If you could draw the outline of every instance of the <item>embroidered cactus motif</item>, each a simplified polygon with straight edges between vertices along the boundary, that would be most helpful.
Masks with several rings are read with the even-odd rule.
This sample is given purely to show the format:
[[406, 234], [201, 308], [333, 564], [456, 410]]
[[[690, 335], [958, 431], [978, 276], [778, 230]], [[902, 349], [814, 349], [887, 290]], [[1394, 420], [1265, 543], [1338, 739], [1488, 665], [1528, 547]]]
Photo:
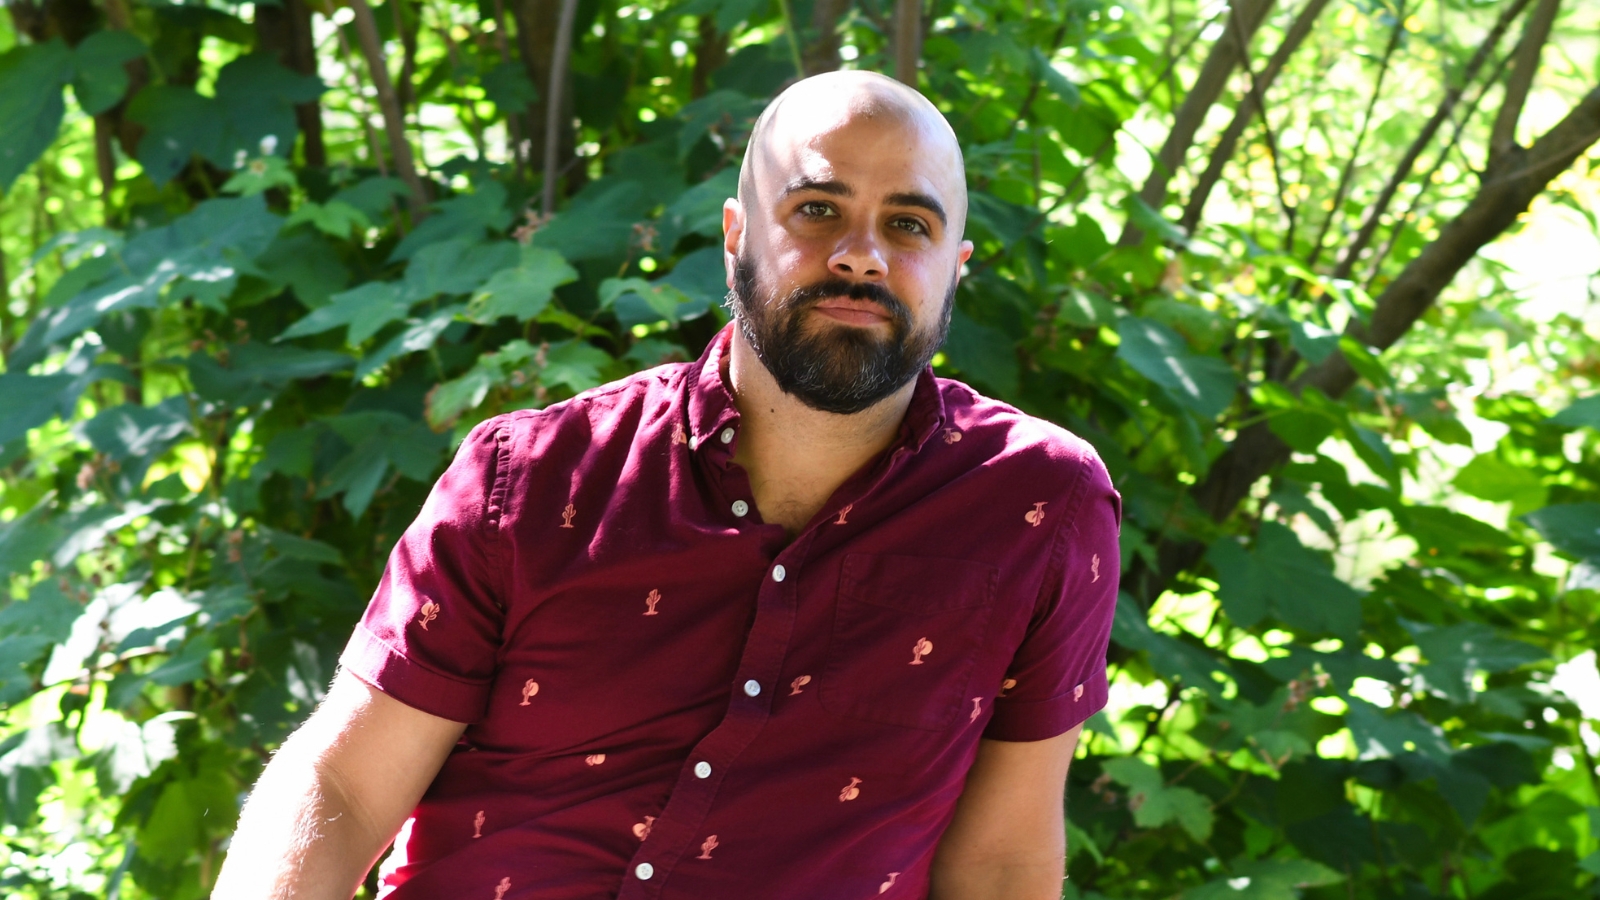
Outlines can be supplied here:
[[839, 798], [841, 802], [846, 802], [858, 798], [860, 794], [860, 790], [858, 786], [862, 783], [862, 779], [851, 776], [850, 783], [843, 788], [840, 793]]
[[602, 765], [606, 760], [606, 754], [601, 753], [599, 754], [592, 754], [585, 757], [585, 764], [592, 767]]
[[943, 434], [943, 441], [948, 445], [956, 443], [962, 440], [962, 432], [953, 428], [946, 428]]
[[791, 683], [791, 691], [789, 696], [796, 696], [802, 694], [802, 688], [811, 682], [811, 676], [807, 675], [803, 675], [794, 679]]
[[539, 684], [533, 678], [526, 681], [521, 690], [522, 699], [519, 705], [524, 706], [530, 705], [530, 699], [538, 693], [539, 689]]
[[477, 839], [482, 837], [481, 829], [486, 820], [485, 814], [485, 810], [478, 810], [473, 821], [475, 831], [473, 835], [473, 839]]
[[888, 873], [888, 880], [880, 885], [878, 893], [881, 894], [886, 893], [895, 883], [895, 881], [900, 873], [898, 872]]
[[1003, 682], [998, 697], [1005, 698], [1008, 692], [1017, 686], [1017, 679], [1007, 678]]
[[430, 600], [425, 602], [420, 609], [419, 613], [420, 617], [420, 624], [423, 630], [428, 630], [428, 624], [437, 617], [441, 609], [440, 605], [435, 602]]
[[708, 860], [712, 859], [711, 855], [711, 851], [719, 846], [718, 836], [714, 834], [708, 837], [701, 845], [701, 854], [696, 859]]
[[975, 708], [970, 712], [969, 722], [973, 722], [980, 716], [982, 711], [981, 704], [981, 698], [976, 697], [971, 698]]
[[934, 644], [925, 637], [918, 640], [913, 647], [914, 658], [909, 665], [922, 665], [924, 656], [928, 655], [934, 650]]
[[658, 615], [657, 609], [657, 605], [662, 598], [658, 590], [652, 589], [646, 597], [647, 610], [642, 614], [646, 616], [653, 616]]
[[632, 832], [636, 838], [642, 841], [646, 840], [651, 832], [656, 817], [647, 815], [642, 822], [635, 824], [632, 828]]
[[1035, 527], [1041, 525], [1044, 520], [1046, 515], [1044, 509], [1048, 501], [1034, 503], [1034, 509], [1025, 513], [1024, 517], [1026, 522]]
[[563, 524], [559, 527], [569, 529], [574, 528], [572, 521], [576, 514], [576, 510], [574, 504], [568, 503], [562, 512]]
[[846, 517], [853, 508], [853, 504], [847, 504], [839, 510], [837, 519], [832, 523], [836, 525], [842, 525], [847, 524]]
[[1097, 554], [1093, 554], [1091, 560], [1091, 567], [1092, 579], [1091, 583], [1097, 582], [1100, 577], [1100, 558]]
[[503, 877], [497, 886], [493, 900], [504, 900], [504, 896], [511, 886], [511, 882], [509, 877]]
[[1076, 701], [1080, 700], [1084, 692], [1084, 684], [1078, 684], [1073, 691], [1073, 700]]
[[671, 440], [673, 444], [680, 444], [687, 445], [689, 441], [684, 428], [681, 422], [674, 422], [672, 436]]

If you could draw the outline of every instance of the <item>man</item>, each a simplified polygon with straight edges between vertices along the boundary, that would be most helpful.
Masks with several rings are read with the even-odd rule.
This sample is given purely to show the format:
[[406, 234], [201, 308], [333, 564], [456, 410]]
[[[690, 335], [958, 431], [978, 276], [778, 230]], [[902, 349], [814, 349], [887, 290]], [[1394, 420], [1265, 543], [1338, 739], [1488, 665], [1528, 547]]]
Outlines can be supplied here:
[[398, 831], [383, 879], [395, 898], [914, 898], [1059, 898], [1065, 857], [1061, 794], [1082, 721], [1105, 703], [1104, 653], [1116, 595], [1118, 500], [1094, 452], [1076, 437], [933, 375], [926, 365], [944, 339], [959, 269], [970, 255], [962, 158], [951, 128], [922, 96], [882, 76], [837, 72], [796, 83], [762, 114], [724, 220], [730, 304], [736, 319], [695, 363], [660, 367], [545, 409], [503, 415], [475, 428], [397, 548], [325, 702], [271, 762], [247, 805], [214, 897], [347, 898]]

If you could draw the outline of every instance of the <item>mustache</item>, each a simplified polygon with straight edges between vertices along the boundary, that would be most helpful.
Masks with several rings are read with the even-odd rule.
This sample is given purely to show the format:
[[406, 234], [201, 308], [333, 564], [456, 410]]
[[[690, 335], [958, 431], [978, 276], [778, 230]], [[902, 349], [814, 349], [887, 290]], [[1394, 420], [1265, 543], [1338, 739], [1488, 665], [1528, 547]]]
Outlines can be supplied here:
[[781, 302], [781, 307], [788, 312], [797, 312], [828, 299], [843, 297], [851, 300], [872, 302], [882, 307], [898, 323], [909, 325], [911, 317], [909, 309], [902, 300], [885, 286], [875, 282], [853, 282], [840, 278], [829, 278], [792, 290]]

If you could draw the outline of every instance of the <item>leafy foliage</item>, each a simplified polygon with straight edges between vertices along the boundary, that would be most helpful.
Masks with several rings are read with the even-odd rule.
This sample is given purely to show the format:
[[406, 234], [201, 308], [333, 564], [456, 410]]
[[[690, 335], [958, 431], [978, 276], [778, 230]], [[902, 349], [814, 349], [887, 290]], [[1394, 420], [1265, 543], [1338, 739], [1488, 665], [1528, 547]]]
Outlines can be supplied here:
[[[1486, 155], [1498, 75], [1467, 64], [1509, 3], [1332, 1], [1264, 94], [1266, 109], [1218, 159], [1224, 179], [1188, 229], [1183, 211], [1222, 129], [1210, 119], [1174, 174], [1171, 203], [1138, 196], [1227, 22], [1199, 3], [931, 1], [918, 83], [956, 127], [970, 169], [972, 258], [938, 369], [1086, 436], [1102, 452], [1125, 499], [1123, 585], [1112, 638], [1113, 705], [1089, 723], [1068, 792], [1070, 897], [1375, 898], [1596, 896], [1600, 864], [1595, 715], [1565, 691], [1592, 673], [1600, 602], [1600, 333], [1582, 311], [1552, 314], [1492, 252], [1467, 265], [1398, 343], [1372, 343], [1387, 288], [1428, 249], [1460, 237], [1444, 226], [1494, 180], [1471, 171]], [[541, 213], [545, 76], [520, 55], [539, 5], [395, 1], [376, 10], [426, 194], [417, 208], [347, 21], [283, 4], [105, 4], [104, 16], [17, 0], [0, 26], [0, 349], [0, 577], [0, 802], [10, 895], [199, 898], [214, 879], [243, 795], [276, 745], [312, 710], [392, 546], [466, 429], [498, 411], [551, 403], [639, 369], [694, 356], [724, 320], [720, 222], [754, 114], [804, 63], [890, 69], [891, 3], [580, 3], [569, 100], [576, 125], [556, 135], [560, 205]], [[1569, 3], [1537, 74], [1534, 109], [1567, 109], [1596, 63], [1595, 10]], [[1464, 87], [1469, 104], [1408, 169], [1374, 242], [1356, 246], [1362, 220], [1448, 87]], [[1573, 211], [1592, 233], [1599, 199], [1592, 152], [1536, 202], [1530, 224]], [[1287, 448], [1224, 504], [1224, 473], [1252, 434]], [[1247, 43], [1258, 76], [1303, 9], [1282, 8]], [[297, 13], [314, 32], [309, 68], [278, 26]], [[1355, 374], [1348, 389], [1307, 381], [1315, 367], [1341, 361]], [[1253, 93], [1235, 83], [1212, 109], [1223, 121]]]

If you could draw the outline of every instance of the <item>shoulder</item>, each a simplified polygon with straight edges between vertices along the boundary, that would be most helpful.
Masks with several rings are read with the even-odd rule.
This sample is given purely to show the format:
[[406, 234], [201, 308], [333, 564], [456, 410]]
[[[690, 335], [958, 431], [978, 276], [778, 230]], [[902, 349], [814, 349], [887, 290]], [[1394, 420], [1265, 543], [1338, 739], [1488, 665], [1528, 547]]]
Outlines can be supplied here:
[[1104, 472], [1104, 466], [1097, 451], [1089, 442], [1060, 425], [1024, 412], [1009, 404], [984, 396], [962, 382], [940, 377], [937, 382], [944, 403], [946, 423], [958, 433], [961, 443], [972, 442], [971, 450], [987, 456], [986, 464], [1006, 467], [1043, 468], [1066, 474], [1081, 475]]

